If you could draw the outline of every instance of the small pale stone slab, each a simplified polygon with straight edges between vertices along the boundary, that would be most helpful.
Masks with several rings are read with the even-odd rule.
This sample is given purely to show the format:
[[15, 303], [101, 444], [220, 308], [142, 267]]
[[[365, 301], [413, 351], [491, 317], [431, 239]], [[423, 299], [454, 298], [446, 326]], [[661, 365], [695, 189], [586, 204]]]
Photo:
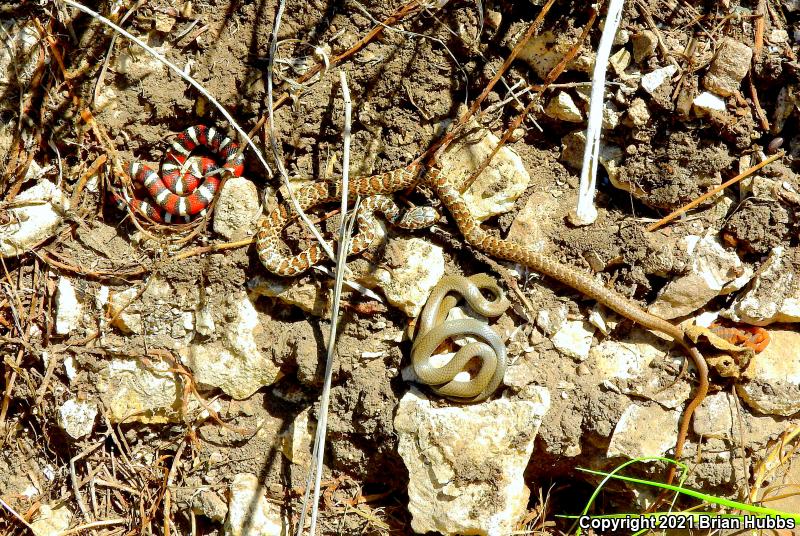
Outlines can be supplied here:
[[586, 363], [597, 371], [599, 381], [618, 379], [624, 380], [638, 378], [645, 375], [653, 361], [664, 356], [664, 349], [660, 347], [660, 340], [646, 332], [637, 329], [632, 331], [624, 342], [607, 338], [591, 349], [589, 353], [591, 359]]
[[316, 427], [316, 422], [313, 420], [312, 407], [308, 407], [298, 414], [283, 437], [282, 446], [282, 452], [286, 458], [294, 464], [302, 467], [311, 468], [311, 463], [313, 446]]
[[721, 40], [715, 56], [710, 65], [707, 73], [703, 79], [703, 86], [718, 95], [729, 96], [739, 89], [741, 82], [749, 70], [752, 57], [752, 51], [751, 47], [730, 37], [726, 37]]
[[410, 238], [394, 238], [389, 240], [386, 249], [391, 265], [389, 269], [380, 267], [360, 278], [359, 282], [370, 288], [380, 287], [389, 302], [410, 317], [415, 317], [419, 315], [431, 291], [444, 274], [444, 258], [442, 248], [421, 238], [414, 237]]
[[737, 406], [730, 393], [726, 392], [721, 392], [708, 395], [697, 409], [693, 418], [693, 429], [696, 434], [705, 438], [728, 439], [732, 437], [737, 411]]
[[259, 202], [258, 191], [254, 183], [244, 177], [234, 177], [227, 180], [220, 192], [214, 213], [214, 231], [229, 240], [252, 235], [251, 229], [261, 213], [261, 207]]
[[558, 93], [556, 97], [550, 100], [544, 110], [545, 114], [552, 118], [570, 122], [583, 122], [583, 116], [581, 111], [577, 106], [571, 96], [567, 93], [562, 91]]
[[800, 412], [800, 333], [795, 331], [769, 330], [770, 342], [766, 349], [754, 357], [747, 372], [751, 381], [736, 384], [737, 393], [746, 404], [760, 413], [773, 415], [790, 416]]
[[663, 318], [670, 319], [687, 315], [695, 311], [723, 292], [731, 292], [727, 287], [745, 273], [745, 267], [736, 253], [725, 249], [714, 233], [701, 237], [693, 235], [686, 236], [682, 244], [691, 260], [688, 273], [673, 280], [665, 286], [648, 310], [652, 313]]
[[533, 443], [544, 415], [550, 408], [549, 392], [545, 388], [532, 386], [532, 400], [518, 400], [501, 399], [474, 405], [434, 407], [430, 400], [413, 388], [400, 401], [394, 423], [399, 436], [398, 450], [409, 472], [409, 509], [412, 515], [412, 529], [417, 533], [438, 532], [446, 536], [461, 534], [499, 536], [511, 533], [525, 512], [530, 492], [525, 485], [523, 474], [533, 450]]
[[553, 345], [558, 351], [567, 356], [582, 361], [588, 357], [592, 341], [595, 328], [591, 323], [585, 320], [567, 320], [551, 338]]
[[235, 475], [229, 487], [230, 493], [230, 498], [228, 506], [228, 516], [224, 525], [224, 536], [285, 536], [279, 506], [268, 501], [256, 475], [245, 473]]
[[677, 67], [673, 65], [669, 65], [655, 70], [642, 76], [641, 81], [641, 87], [650, 94], [654, 93], [662, 84], [670, 79], [677, 72]]
[[175, 373], [170, 372], [171, 367], [168, 363], [153, 361], [148, 368], [136, 359], [112, 359], [98, 375], [97, 388], [104, 405], [108, 410], [109, 419], [114, 423], [126, 422], [163, 423], [178, 420], [181, 403], [180, 397], [182, 387]]
[[[512, 150], [504, 145], [494, 156], [488, 166], [477, 177], [470, 187], [464, 191], [463, 197], [473, 217], [480, 222], [493, 216], [510, 211], [514, 206], [515, 202], [527, 188], [531, 178], [520, 157]], [[492, 152], [499, 143], [499, 138], [486, 129], [476, 128], [472, 132], [454, 145], [441, 159], [442, 169], [454, 186], [460, 189], [464, 182]]]
[[68, 278], [61, 276], [58, 281], [55, 297], [56, 315], [55, 329], [57, 334], [62, 335], [67, 335], [77, 328], [82, 311], [82, 307], [77, 297], [74, 287]]
[[63, 212], [69, 209], [69, 197], [57, 187], [45, 179], [34, 186], [16, 196], [7, 212], [9, 223], [0, 226], [0, 257], [10, 257], [20, 255], [24, 253], [53, 234], [61, 223]]
[[663, 456], [667, 451], [676, 445], [678, 422], [681, 412], [665, 410], [660, 405], [642, 406], [632, 403], [624, 412], [619, 420], [611, 438], [607, 453], [607, 457], [626, 457], [630, 459], [641, 457]]
[[303, 279], [293, 278], [265, 277], [257, 275], [247, 285], [252, 296], [259, 296], [274, 297], [287, 304], [296, 306], [306, 312], [316, 316], [325, 316], [330, 306], [330, 292], [314, 282], [310, 282]]
[[698, 115], [707, 115], [711, 113], [715, 113], [724, 112], [726, 109], [726, 104], [723, 98], [709, 91], [705, 91], [696, 96], [692, 103]]
[[[540, 78], [544, 79], [548, 74], [567, 54], [572, 44], [569, 40], [561, 39], [557, 32], [546, 30], [530, 38], [519, 50], [518, 59], [527, 62]], [[592, 53], [582, 53], [567, 65], [567, 70], [579, 71], [587, 73], [591, 71], [596, 56]], [[522, 32], [518, 37], [522, 38]]]
[[279, 367], [265, 354], [261, 352], [255, 339], [256, 335], [262, 328], [258, 318], [258, 314], [247, 295], [231, 296], [226, 317], [232, 319], [225, 325], [222, 340], [208, 343], [192, 343], [187, 350], [180, 351], [182, 362], [191, 368], [197, 381], [203, 384], [221, 388], [227, 394], [239, 400], [248, 398], [261, 387], [273, 384], [283, 375]]
[[728, 311], [723, 314], [735, 321], [763, 326], [778, 322], [800, 322], [800, 275], [797, 270], [797, 258], [799, 254], [797, 249], [787, 249], [783, 246], [777, 246], [772, 250], [745, 292], [736, 299]]
[[559, 204], [559, 200], [548, 191], [534, 191], [527, 199], [524, 206], [517, 214], [509, 230], [508, 239], [537, 251], [542, 251], [548, 242], [547, 229], [553, 226], [552, 214]]
[[139, 292], [137, 288], [132, 287], [123, 291], [110, 293], [108, 295], [108, 300], [104, 304], [107, 308], [108, 316], [113, 319], [111, 324], [126, 334], [141, 334], [144, 328], [142, 322], [141, 315], [136, 313], [132, 302], [137, 296]]
[[31, 524], [32, 529], [35, 536], [58, 536], [67, 531], [69, 528], [73, 518], [73, 513], [67, 506], [63, 505], [54, 508], [47, 504], [42, 504], [39, 509], [36, 518]]
[[[560, 160], [572, 168], [578, 170], [582, 168], [584, 150], [586, 142], [586, 133], [582, 130], [574, 131], [562, 137], [562, 151]], [[616, 181], [619, 174], [619, 167], [623, 159], [624, 153], [620, 147], [610, 144], [601, 144], [598, 160], [604, 168], [612, 181]]]
[[58, 421], [61, 428], [75, 439], [91, 434], [98, 411], [96, 404], [88, 401], [80, 401], [73, 399], [68, 399], [59, 407]]

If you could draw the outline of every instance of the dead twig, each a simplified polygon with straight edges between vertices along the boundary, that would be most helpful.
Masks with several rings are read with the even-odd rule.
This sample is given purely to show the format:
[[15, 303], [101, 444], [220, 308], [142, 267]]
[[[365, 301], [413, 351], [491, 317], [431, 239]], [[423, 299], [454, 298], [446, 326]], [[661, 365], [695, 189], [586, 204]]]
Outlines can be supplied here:
[[719, 192], [741, 180], [776, 160], [784, 155], [786, 151], [781, 151], [746, 170], [733, 178], [714, 188], [713, 189], [654, 223], [646, 227], [647, 232], [651, 232], [655, 230], [702, 203]]

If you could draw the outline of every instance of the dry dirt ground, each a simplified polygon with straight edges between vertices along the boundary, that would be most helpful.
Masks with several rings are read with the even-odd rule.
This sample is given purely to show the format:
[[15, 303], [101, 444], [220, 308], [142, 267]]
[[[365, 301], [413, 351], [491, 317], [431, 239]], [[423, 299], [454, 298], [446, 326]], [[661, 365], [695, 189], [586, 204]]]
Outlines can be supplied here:
[[[80, 300], [93, 304], [104, 285], [113, 293], [135, 288], [141, 314], [203, 300], [216, 323], [225, 323], [225, 298], [247, 289], [264, 272], [252, 245], [178, 259], [179, 253], [224, 241], [205, 220], [179, 232], [143, 224], [143, 231], [105, 197], [106, 185], [115, 179], [110, 162], [137, 159], [157, 165], [174, 135], [194, 124], [216, 125], [233, 134], [220, 112], [195, 90], [121, 37], [112, 46], [110, 29], [58, 3], [7, 2], [0, 6], [0, 20], [39, 26], [36, 54], [44, 58], [31, 81], [0, 85], [3, 146], [0, 188], [6, 200], [35, 183], [24, 178], [33, 161], [76, 202], [54, 235], [25, 254], [3, 259], [0, 327], [3, 368], [0, 422], [0, 498], [30, 521], [42, 504], [66, 503], [84, 521], [122, 518], [121, 523], [84, 532], [95, 534], [222, 534], [222, 522], [190, 511], [211, 511], [215, 506], [198, 507], [197, 489], [212, 490], [222, 502], [231, 475], [247, 471], [266, 481], [267, 495], [293, 523], [307, 474], [282, 453], [282, 439], [297, 414], [317, 407], [330, 321], [268, 296], [254, 301], [262, 327], [255, 341], [280, 370], [282, 379], [241, 401], [191, 379], [195, 372], [178, 364], [174, 331], [151, 329], [151, 324], [172, 319], [149, 316], [143, 332], [132, 335], [98, 317], [83, 320], [77, 335], [61, 336], [54, 329], [57, 277], [70, 277]], [[521, 157], [532, 179], [512, 211], [485, 223], [504, 235], [533, 195], [553, 194], [542, 224], [547, 253], [584, 271], [599, 273], [607, 284], [645, 305], [689, 262], [676, 251], [667, 266], [659, 254], [696, 229], [683, 222], [657, 234], [644, 232], [644, 225], [739, 173], [739, 158], [781, 143], [786, 155], [763, 173], [796, 185], [797, 117], [794, 100], [775, 131], [782, 87], [798, 88], [797, 7], [793, 1], [673, 2], [626, 5], [621, 27], [630, 36], [651, 28], [650, 17], [670, 47], [712, 51], [665, 58], [659, 50], [636, 66], [644, 73], [674, 62], [680, 67], [668, 91], [635, 93], [650, 110], [647, 124], [635, 126], [624, 120], [604, 133], [604, 143], [623, 148], [618, 180], [642, 190], [639, 197], [612, 186], [601, 167], [598, 196], [599, 218], [591, 227], [571, 227], [566, 218], [576, 200], [579, 171], [565, 164], [562, 138], [584, 126], [548, 116], [537, 106], [505, 145]], [[335, 181], [341, 174], [343, 104], [338, 71], [345, 71], [353, 102], [352, 174], [363, 175], [396, 169], [427, 151], [464, 103], [471, 104], [542, 8], [529, 0], [483, 3], [452, 2], [441, 8], [416, 10], [355, 53], [301, 86], [297, 81], [313, 65], [341, 54], [402, 6], [402, 2], [289, 1], [281, 23], [276, 64], [276, 97], [283, 96], [273, 119], [280, 157], [291, 176]], [[379, 359], [363, 360], [364, 343], [407, 330], [409, 317], [391, 307], [348, 293], [334, 364], [321, 526], [324, 534], [411, 534], [406, 491], [409, 475], [398, 453], [393, 420], [398, 401], [409, 387], [398, 372], [409, 360], [409, 342], [387, 343]], [[554, 281], [524, 272], [515, 284], [525, 298], [501, 322], [520, 327], [518, 344], [509, 346], [510, 358], [526, 361], [534, 383], [551, 389], [553, 405], [543, 421], [526, 474], [532, 514], [541, 510], [553, 524], [538, 529], [554, 532], [569, 528], [553, 514], [575, 513], [596, 484], [578, 466], [614, 467], [604, 454], [611, 432], [630, 398], [621, 391], [598, 386], [576, 360], [560, 353], [526, 312], [566, 305], [569, 318], [585, 318], [595, 304]], [[249, 131], [266, 112], [268, 49], [276, 11], [274, 0], [141, 1], [122, 25], [183, 67]], [[74, 440], [60, 426], [57, 412], [66, 399], [98, 400], [106, 361], [115, 357], [165, 361], [182, 375], [183, 397], [171, 414], [156, 422], [113, 422], [102, 408], [90, 435]], [[797, 204], [753, 197], [730, 207], [720, 233], [726, 246], [756, 268], [775, 246], [784, 245], [799, 264]], [[756, 10], [765, 4], [766, 36], [786, 29], [789, 39], [766, 46], [722, 115], [700, 117], [686, 112], [719, 40], [727, 36], [754, 47]], [[413, 232], [444, 248], [446, 273], [490, 272], [503, 281], [509, 272], [464, 244], [452, 220], [445, 218], [433, 231]], [[588, 4], [559, 1], [549, 11], [542, 28], [555, 33], [551, 49], [563, 58], [592, 16]], [[546, 104], [555, 89], [510, 99], [502, 82], [485, 100], [483, 123], [500, 136], [533, 97]], [[735, 496], [751, 478], [754, 460], [742, 476], [739, 465], [727, 475], [700, 468], [694, 482], [710, 493]], [[280, 184], [247, 149], [244, 176], [273, 195]], [[567, 69], [555, 82], [586, 110], [579, 90], [590, 76], [579, 66]], [[505, 74], [506, 83], [541, 84], [545, 73], [518, 59]], [[602, 31], [595, 22], [576, 55], [589, 63]], [[118, 21], [136, 2], [89, 2]], [[605, 508], [628, 504], [630, 493], [619, 486], [604, 496]], [[22, 535], [27, 530], [3, 509], [0, 533]], [[666, 386], [679, 369], [666, 359], [652, 366]], [[197, 419], [200, 398], [217, 403], [218, 418]], [[300, 281], [328, 288], [333, 284], [326, 275], [312, 272]], [[437, 202], [423, 189], [405, 195], [413, 203]], [[624, 340], [632, 326], [622, 322], [610, 337]], [[289, 230], [301, 248], [310, 238], [298, 227]], [[714, 391], [731, 390], [732, 380], [716, 377]], [[623, 119], [631, 96], [613, 103]], [[269, 155], [264, 128], [253, 139]], [[701, 227], [717, 216], [702, 214], [690, 222]], [[798, 424], [789, 418], [775, 421], [787, 431]], [[375, 261], [392, 264], [388, 250]], [[610, 79], [624, 87], [625, 79], [610, 72]], [[89, 168], [103, 154], [109, 163]], [[68, 378], [65, 360], [78, 372]], [[169, 286], [154, 290], [151, 278]]]

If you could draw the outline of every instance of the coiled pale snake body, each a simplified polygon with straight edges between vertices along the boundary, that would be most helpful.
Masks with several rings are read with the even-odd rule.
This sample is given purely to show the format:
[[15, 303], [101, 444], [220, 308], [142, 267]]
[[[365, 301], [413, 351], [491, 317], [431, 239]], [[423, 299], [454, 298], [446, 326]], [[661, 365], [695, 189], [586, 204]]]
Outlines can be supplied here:
[[[524, 265], [566, 285], [601, 303], [610, 309], [646, 328], [661, 332], [669, 336], [686, 351], [697, 369], [699, 383], [694, 397], [687, 406], [680, 424], [675, 450], [675, 459], [680, 458], [694, 411], [704, 399], [709, 389], [707, 364], [698, 350], [688, 342], [682, 329], [663, 319], [647, 312], [639, 305], [589, 275], [515, 242], [501, 239], [485, 231], [472, 216], [464, 199], [438, 168], [432, 167], [420, 181], [430, 187], [448, 210], [462, 235], [469, 244], [489, 255]], [[319, 251], [312, 257], [308, 250], [293, 257], [284, 257], [278, 249], [281, 230], [290, 221], [286, 209], [282, 208], [267, 219], [256, 237], [259, 256], [268, 270], [281, 275], [293, 275], [305, 269], [322, 257]], [[360, 179], [351, 182], [350, 193], [365, 196], [379, 194], [383, 195], [408, 188], [416, 184], [415, 176], [420, 170], [419, 164], [413, 164], [404, 168], [380, 175]], [[304, 195], [306, 208], [335, 198], [335, 187], [314, 185], [308, 195]], [[669, 474], [670, 482], [674, 476], [674, 465]], [[316, 189], [322, 187], [324, 191], [316, 193]]]
[[[444, 276], [434, 288], [419, 318], [417, 335], [412, 350], [411, 360], [416, 374], [420, 381], [428, 385], [438, 394], [459, 402], [479, 402], [491, 396], [501, 383], [507, 367], [506, 348], [499, 336], [484, 322], [471, 317], [446, 321], [447, 313], [460, 301], [452, 293], [462, 296], [474, 311], [488, 317], [500, 316], [510, 305], [497, 283], [487, 274], [476, 274], [468, 278], [461, 276]], [[440, 344], [450, 337], [461, 337], [466, 335], [478, 338], [478, 342], [471, 342], [460, 348], [446, 364], [438, 367], [432, 364], [433, 354]], [[480, 358], [481, 366], [476, 376], [467, 381], [455, 380], [456, 375], [464, 370], [465, 365], [476, 357]], [[488, 290], [496, 298], [489, 301], [483, 295], [481, 290]]]

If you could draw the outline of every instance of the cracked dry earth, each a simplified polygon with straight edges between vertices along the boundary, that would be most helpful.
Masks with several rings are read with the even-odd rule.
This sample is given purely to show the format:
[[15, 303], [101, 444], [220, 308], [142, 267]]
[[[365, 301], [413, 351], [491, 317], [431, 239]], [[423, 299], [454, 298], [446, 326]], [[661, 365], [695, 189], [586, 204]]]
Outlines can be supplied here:
[[[59, 2], [7, 2], [0, 6], [0, 191], [0, 353], [3, 363], [0, 415], [0, 534], [54, 536], [81, 527], [84, 534], [278, 535], [296, 532], [310, 464], [329, 338], [333, 280], [328, 269], [283, 279], [266, 272], [248, 239], [287, 192], [247, 148], [243, 176], [226, 180], [211, 214], [184, 225], [160, 226], [119, 208], [105, 196], [123, 162], [140, 161], [157, 168], [176, 135], [199, 123], [235, 135], [217, 108], [157, 60], [97, 21]], [[714, 6], [692, 2], [627, 3], [608, 65], [596, 222], [574, 227], [568, 217], [577, 200], [593, 62], [601, 33], [589, 7], [558, 0], [483, 104], [442, 158], [442, 166], [485, 228], [595, 277], [658, 316], [682, 323], [711, 367], [711, 391], [695, 416], [682, 457], [690, 469], [686, 485], [713, 494], [800, 513], [800, 503], [784, 489], [800, 480], [800, 467], [793, 454], [800, 428], [800, 226], [797, 35], [800, 5], [791, 0], [727, 1]], [[556, 515], [578, 513], [600, 480], [578, 468], [610, 470], [631, 458], [672, 455], [680, 417], [698, 379], [678, 347], [527, 267], [493, 260], [465, 243], [453, 221], [427, 187], [395, 195], [401, 207], [432, 205], [444, 216], [433, 228], [411, 231], [389, 226], [366, 252], [349, 259], [334, 357], [318, 530], [323, 534], [507, 534], [517, 531], [567, 532], [571, 526]], [[535, 1], [444, 2], [403, 11], [403, 2], [289, 2], [278, 31], [274, 126], [279, 155], [295, 186], [341, 178], [343, 102], [338, 72], [344, 72], [352, 97], [351, 176], [365, 176], [403, 167], [428, 150], [486, 87], [543, 7]], [[276, 1], [91, 1], [91, 5], [194, 77], [248, 131], [267, 113], [267, 55], [277, 7]], [[499, 391], [487, 402], [465, 406], [440, 397], [416, 380], [410, 358], [414, 327], [429, 293], [443, 275], [488, 273], [501, 285], [513, 306], [490, 324], [507, 349], [509, 366]], [[652, 490], [615, 483], [606, 486], [594, 513], [644, 511], [655, 499]], [[780, 158], [655, 232], [646, 226], [780, 150]], [[333, 203], [310, 214], [326, 238], [332, 237], [342, 221]], [[294, 253], [315, 243], [303, 224], [292, 223], [283, 236]], [[659, 480], [667, 473], [663, 463], [631, 465], [631, 474]], [[382, 21], [402, 12], [353, 54], [339, 59]], [[473, 183], [467, 180], [513, 126], [509, 138]], [[545, 91], [534, 93], [555, 67], [569, 55], [565, 69]], [[746, 344], [760, 326], [770, 341], [760, 353]], [[276, 170], [265, 129], [252, 137]], [[518, 127], [511, 123], [534, 98], [537, 105]], [[479, 317], [466, 307], [456, 307], [452, 318]]]

